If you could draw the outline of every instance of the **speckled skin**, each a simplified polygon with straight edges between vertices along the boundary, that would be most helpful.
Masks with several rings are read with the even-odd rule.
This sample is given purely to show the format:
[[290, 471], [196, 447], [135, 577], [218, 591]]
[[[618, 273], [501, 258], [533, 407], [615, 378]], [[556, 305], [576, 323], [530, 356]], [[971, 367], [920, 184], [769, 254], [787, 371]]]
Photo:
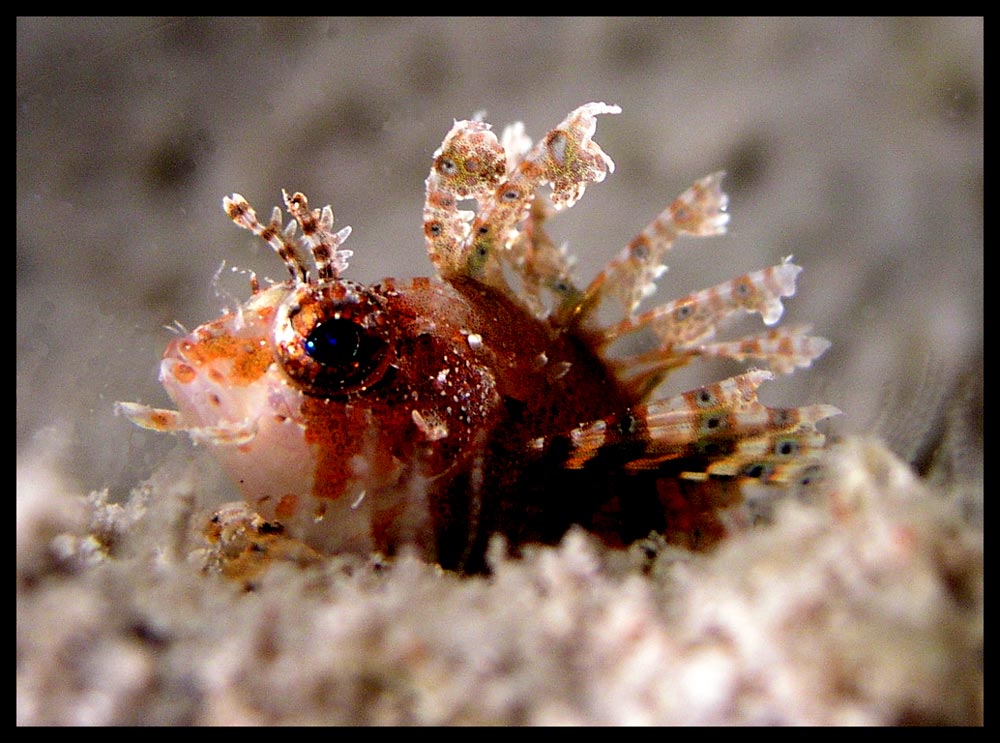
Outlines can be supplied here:
[[195, 426], [251, 427], [255, 432], [249, 442], [215, 446], [215, 453], [241, 487], [251, 505], [265, 518], [278, 519], [323, 551], [373, 549], [392, 554], [402, 542], [418, 542], [430, 557], [456, 566], [479, 560], [484, 536], [504, 530], [516, 541], [557, 538], [580, 515], [556, 509], [534, 527], [509, 511], [528, 507], [510, 502], [510, 493], [536, 493], [541, 475], [529, 456], [530, 441], [566, 432], [582, 421], [623, 412], [632, 401], [603, 364], [575, 337], [558, 333], [497, 292], [474, 282], [443, 283], [420, 278], [406, 283], [387, 280], [367, 290], [392, 322], [392, 347], [385, 367], [362, 388], [328, 396], [305, 394], [286, 374], [274, 354], [272, 322], [278, 307], [296, 291], [287, 282], [262, 291], [237, 313], [231, 313], [168, 345], [160, 377], [183, 416]]

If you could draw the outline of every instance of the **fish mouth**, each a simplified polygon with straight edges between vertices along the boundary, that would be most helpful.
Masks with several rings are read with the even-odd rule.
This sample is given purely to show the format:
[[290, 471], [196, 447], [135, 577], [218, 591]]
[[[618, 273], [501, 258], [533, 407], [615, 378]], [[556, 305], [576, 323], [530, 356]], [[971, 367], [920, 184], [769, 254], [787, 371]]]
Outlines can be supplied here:
[[162, 361], [174, 361], [188, 363], [191, 361], [184, 352], [184, 343], [193, 343], [193, 339], [190, 335], [172, 339], [168, 343], [164, 350], [162, 357]]
[[185, 353], [185, 349], [192, 342], [190, 336], [171, 340], [165, 348], [161, 362], [161, 382], [167, 384], [175, 382], [185, 386], [195, 381], [199, 374], [198, 365], [194, 363], [189, 353]]

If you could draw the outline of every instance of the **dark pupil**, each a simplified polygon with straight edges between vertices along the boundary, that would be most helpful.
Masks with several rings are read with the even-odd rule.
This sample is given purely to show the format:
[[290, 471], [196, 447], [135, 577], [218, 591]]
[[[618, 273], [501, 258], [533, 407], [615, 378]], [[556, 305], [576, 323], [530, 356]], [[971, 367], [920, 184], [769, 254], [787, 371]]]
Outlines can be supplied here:
[[354, 363], [361, 345], [361, 332], [357, 324], [351, 321], [342, 319], [332, 319], [317, 325], [309, 334], [305, 342], [305, 349], [308, 355], [323, 366], [342, 366]]

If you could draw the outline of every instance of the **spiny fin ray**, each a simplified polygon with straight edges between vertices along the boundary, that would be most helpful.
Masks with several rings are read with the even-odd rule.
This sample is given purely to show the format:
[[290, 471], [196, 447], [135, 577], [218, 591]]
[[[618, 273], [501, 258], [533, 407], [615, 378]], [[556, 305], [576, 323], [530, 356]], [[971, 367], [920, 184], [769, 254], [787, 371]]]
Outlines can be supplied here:
[[[562, 465], [570, 469], [581, 469], [601, 456], [626, 456], [621, 464], [625, 470], [659, 469], [668, 466], [678, 469], [678, 475], [693, 479], [712, 477], [745, 477], [777, 483], [793, 469], [785, 464], [793, 460], [806, 463], [806, 454], [822, 448], [824, 436], [816, 430], [816, 423], [841, 412], [831, 405], [812, 405], [794, 408], [770, 408], [757, 401], [756, 389], [764, 381], [774, 377], [769, 372], [753, 370], [746, 373], [669, 398], [633, 407], [626, 416], [611, 416], [579, 426], [562, 437], [568, 445]], [[545, 450], [551, 441], [537, 440], [532, 445], [535, 450]]]
[[724, 173], [720, 171], [698, 181], [678, 197], [629, 243], [588, 286], [577, 310], [577, 322], [585, 323], [589, 315], [600, 306], [605, 297], [616, 297], [627, 315], [631, 315], [643, 298], [653, 293], [656, 281], [666, 270], [663, 259], [679, 235], [708, 236], [724, 234], [730, 217], [727, 212], [728, 196], [720, 189]]
[[[572, 206], [582, 195], [588, 182], [599, 182], [614, 169], [614, 163], [593, 140], [597, 115], [620, 113], [619, 106], [591, 102], [575, 110], [533, 147], [520, 126], [504, 132], [502, 145], [483, 121], [457, 121], [436, 154], [426, 185], [424, 228], [429, 256], [443, 279], [471, 278], [499, 290], [516, 300], [522, 299], [505, 281], [501, 262], [507, 262], [530, 286], [533, 278], [525, 274], [524, 250], [534, 245], [526, 240], [512, 256], [510, 248], [518, 242], [520, 224], [528, 217], [538, 189], [547, 183], [552, 189], [551, 200], [556, 209]], [[558, 290], [561, 281], [549, 281], [565, 267], [554, 261], [556, 268], [542, 269], [534, 287], [550, 284]], [[480, 206], [477, 213], [457, 209], [457, 201], [473, 197]], [[545, 251], [545, 257], [552, 258], [552, 251]]]
[[628, 318], [605, 330], [602, 335], [602, 342], [609, 344], [628, 334], [648, 328], [659, 338], [661, 350], [678, 346], [687, 346], [711, 338], [726, 319], [739, 312], [759, 314], [766, 325], [775, 325], [783, 313], [782, 299], [795, 295], [796, 279], [802, 268], [788, 261], [745, 275], [712, 287], [695, 292], [681, 299], [666, 303], [637, 316]]

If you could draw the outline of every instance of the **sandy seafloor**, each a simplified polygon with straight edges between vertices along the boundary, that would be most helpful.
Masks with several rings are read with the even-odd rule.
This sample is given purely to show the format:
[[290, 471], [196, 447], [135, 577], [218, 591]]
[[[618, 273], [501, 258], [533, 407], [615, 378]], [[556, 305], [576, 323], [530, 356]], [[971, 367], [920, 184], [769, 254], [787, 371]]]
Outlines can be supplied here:
[[[980, 724], [983, 719], [983, 19], [35, 19], [17, 20], [17, 720], [19, 724]], [[653, 542], [616, 553], [573, 531], [562, 545], [510, 561], [496, 550], [492, 578], [459, 578], [407, 557], [392, 562], [339, 557], [305, 569], [281, 564], [256, 581], [253, 591], [201, 571], [189, 526], [202, 510], [238, 497], [203, 451], [180, 439], [143, 432], [112, 413], [116, 399], [168, 405], [155, 374], [172, 322], [191, 327], [215, 316], [222, 304], [211, 283], [221, 261], [280, 279], [283, 270], [267, 247], [234, 228], [220, 211], [220, 197], [238, 190], [265, 212], [285, 188], [302, 190], [353, 227], [351, 279], [428, 274], [419, 214], [430, 156], [453, 121], [483, 110], [496, 128], [520, 119], [535, 138], [589, 100], [620, 104], [624, 114], [600, 118], [597, 139], [616, 162], [617, 171], [550, 227], [579, 257], [577, 276], [586, 280], [676, 194], [701, 175], [725, 168], [733, 218], [727, 237], [678, 245], [657, 296], [666, 300], [793, 256], [804, 269], [785, 322], [808, 322], [834, 345], [812, 368], [761, 388], [766, 404], [833, 403], [845, 412], [826, 427], [835, 440], [830, 479], [820, 497], [779, 507], [773, 524], [733, 538], [711, 554], [688, 554]], [[674, 391], [712, 380], [693, 368], [666, 383]], [[243, 297], [246, 279], [233, 277], [224, 290]]]

